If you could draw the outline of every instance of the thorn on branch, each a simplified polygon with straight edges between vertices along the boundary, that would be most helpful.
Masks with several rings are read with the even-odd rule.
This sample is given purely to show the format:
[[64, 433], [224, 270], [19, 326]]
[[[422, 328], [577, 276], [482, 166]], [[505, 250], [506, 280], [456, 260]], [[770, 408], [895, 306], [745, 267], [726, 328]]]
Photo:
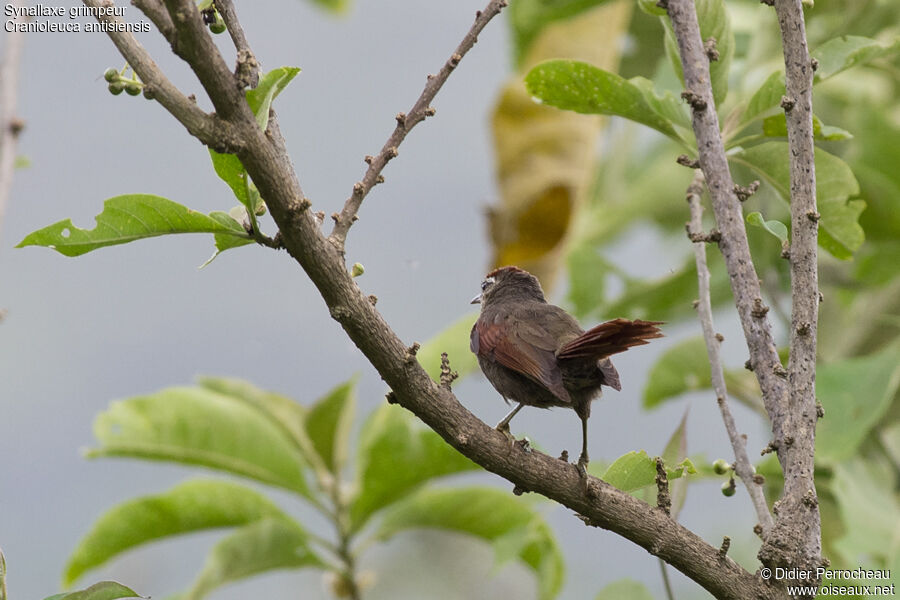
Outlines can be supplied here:
[[458, 378], [458, 373], [450, 370], [450, 364], [448, 354], [445, 352], [441, 354], [440, 381], [440, 386], [451, 392], [451, 383]]
[[516, 484], [513, 489], [513, 494], [517, 496], [520, 496], [527, 492], [527, 490], [517, 484]]
[[809, 220], [814, 223], [816, 223], [820, 220], [821, 214], [813, 210], [810, 211], [806, 213], [806, 215]]
[[753, 372], [754, 368], [752, 364], [751, 359], [747, 359], [744, 364], [744, 368], [749, 371]]
[[729, 536], [724, 536], [721, 546], [718, 553], [721, 560], [725, 560], [728, 551], [730, 547], [731, 540]]
[[776, 451], [778, 446], [774, 440], [768, 443], [760, 452], [760, 456], [764, 456], [768, 454]]
[[371, 165], [374, 159], [375, 158], [371, 155], [366, 155], [364, 158], [364, 162], [365, 162], [370, 165]]
[[694, 299], [691, 304], [693, 309], [695, 309], [695, 310], [699, 307], [700, 303], [699, 299]]
[[395, 118], [399, 126], [405, 126], [406, 122], [406, 114], [403, 112], [399, 112], [396, 116]]
[[353, 187], [353, 194], [358, 196], [363, 194], [365, 189], [363, 183], [361, 182], [356, 182]]
[[699, 160], [690, 158], [687, 154], [680, 154], [676, 160], [677, 164], [693, 169], [700, 168], [700, 164]]
[[656, 457], [656, 477], [655, 479], [657, 487], [657, 508], [661, 510], [667, 516], [671, 514], [671, 498], [669, 490], [669, 485], [663, 461], [661, 457]]
[[745, 187], [735, 184], [733, 190], [739, 201], [744, 202], [758, 190], [760, 186], [760, 180], [755, 180]]
[[811, 58], [811, 67], [814, 72], [817, 71], [819, 65], [819, 61], [815, 58]]
[[376, 177], [375, 184], [375, 185], [384, 183], [385, 181], [385, 179], [383, 175], [379, 175]]
[[716, 332], [715, 337], [720, 343], [723, 342], [724, 342], [724, 336], [720, 333]]
[[757, 297], [753, 303], [753, 307], [751, 311], [751, 315], [755, 318], [760, 319], [764, 318], [769, 311], [769, 307], [764, 304], [761, 298]]
[[562, 450], [560, 455], [558, 458], [558, 460], [568, 463], [569, 459], [569, 455], [568, 451], [564, 449], [565, 450]]
[[390, 404], [396, 404], [398, 403], [398, 399], [393, 391], [389, 391], [386, 395], [386, 399], [389, 405]]
[[717, 243], [722, 240], [722, 235], [720, 231], [716, 229], [712, 229], [707, 235], [701, 232], [694, 232], [690, 231], [690, 224], [687, 222], [686, 227], [690, 241], [696, 243], [704, 242], [707, 243]]
[[418, 342], [414, 342], [411, 346], [407, 348], [405, 359], [407, 363], [414, 362], [416, 357], [417, 353], [421, 346]]
[[389, 148], [386, 154], [387, 158], [390, 159], [397, 157], [399, 153], [398, 148], [395, 146], [391, 146], [393, 147]]
[[704, 43], [704, 51], [710, 62], [719, 61], [719, 53], [717, 49], [717, 41], [715, 37], [709, 37]]
[[825, 415], [825, 411], [823, 405], [817, 400], [815, 405], [817, 418], [820, 419], [824, 417]]
[[334, 212], [333, 214], [332, 212], [331, 219], [336, 223], [338, 223], [340, 220], [340, 214], [336, 212]]
[[435, 115], [437, 110], [433, 107], [429, 106], [427, 107], [426, 107], [424, 111], [424, 115], [427, 117], [431, 117]]
[[691, 106], [693, 110], [698, 112], [706, 110], [707, 106], [707, 103], [700, 94], [694, 92], [689, 90], [687, 90], [681, 93], [681, 98], [687, 102]]
[[819, 303], [823, 303], [825, 299], [824, 296], [824, 295], [820, 290], [818, 293], [818, 299]]
[[753, 532], [759, 537], [762, 537], [763, 532], [763, 528], [760, 524], [756, 524], [753, 528]]
[[788, 113], [792, 110], [795, 105], [796, 101], [792, 98], [787, 96], [782, 96], [781, 102], [780, 104], [786, 113]]

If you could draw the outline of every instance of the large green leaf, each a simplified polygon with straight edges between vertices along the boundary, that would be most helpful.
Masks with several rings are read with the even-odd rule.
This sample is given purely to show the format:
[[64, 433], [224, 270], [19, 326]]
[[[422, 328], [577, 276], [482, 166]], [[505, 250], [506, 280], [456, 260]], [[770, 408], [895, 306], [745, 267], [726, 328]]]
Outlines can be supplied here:
[[213, 590], [225, 584], [243, 579], [263, 572], [280, 569], [296, 569], [308, 567], [323, 567], [324, 563], [309, 546], [307, 532], [294, 521], [276, 517], [262, 519], [242, 527], [216, 544], [208, 556], [202, 571], [189, 590], [184, 596], [185, 600], [198, 600], [206, 596]]
[[338, 475], [347, 455], [349, 434], [355, 410], [355, 397], [356, 377], [335, 387], [324, 397], [318, 400], [310, 409], [305, 418], [305, 430], [317, 454], [325, 465], [333, 474]]
[[513, 35], [514, 53], [515, 62], [519, 63], [538, 34], [547, 26], [556, 21], [573, 17], [582, 12], [603, 3], [608, 0], [518, 0], [511, 3], [508, 12], [508, 21], [511, 27]]
[[900, 37], [895, 37], [890, 44], [884, 45], [875, 40], [859, 36], [841, 36], [823, 43], [810, 54], [819, 62], [814, 77], [814, 82], [817, 83], [855, 66], [869, 62], [874, 59], [896, 53], [900, 48]]
[[97, 417], [94, 424], [94, 433], [101, 446], [89, 452], [89, 456], [125, 456], [200, 465], [222, 470], [288, 489], [304, 495], [310, 494], [304, 476], [305, 462], [300, 451], [284, 430], [255, 408], [238, 399], [203, 388], [182, 387], [165, 389], [159, 392], [112, 403], [109, 409]]
[[483, 487], [465, 487], [446, 489], [423, 489], [395, 504], [385, 514], [375, 535], [384, 541], [402, 531], [415, 528], [433, 528], [461, 532], [481, 538], [493, 544], [499, 559], [518, 557], [535, 573], [540, 590], [539, 597], [548, 600], [556, 596], [562, 584], [564, 571], [564, 564], [561, 552], [549, 527], [542, 517], [524, 502], [504, 491]]
[[111, 581], [103, 581], [90, 586], [82, 590], [54, 595], [47, 598], [44, 600], [116, 600], [126, 598], [143, 598], [131, 589], [121, 584]]
[[222, 219], [205, 215], [162, 197], [148, 194], [130, 194], [111, 198], [105, 201], [103, 211], [95, 217], [97, 224], [93, 230], [80, 229], [74, 226], [69, 218], [28, 234], [16, 247], [23, 247], [33, 245], [48, 247], [66, 256], [73, 257], [104, 247], [127, 243], [137, 240], [164, 235], [184, 233], [211, 233], [248, 239], [249, 235], [237, 222], [224, 224]]
[[267, 130], [269, 115], [272, 102], [300, 71], [299, 67], [280, 67], [270, 71], [260, 77], [257, 87], [246, 91], [246, 99], [256, 118], [257, 122], [262, 130]]
[[417, 354], [417, 359], [422, 366], [436, 382], [440, 380], [441, 354], [446, 352], [450, 361], [450, 367], [462, 378], [477, 369], [477, 360], [474, 354], [469, 349], [470, 332], [474, 323], [477, 319], [479, 313], [470, 313], [460, 318], [423, 344]]
[[747, 104], [742, 113], [740, 123], [731, 133], [736, 133], [757, 119], [775, 111], [785, 93], [784, 71], [774, 71], [757, 90]]
[[416, 488], [434, 478], [464, 471], [474, 470], [480, 468], [450, 446], [434, 432], [421, 426], [404, 410], [397, 406], [388, 405], [380, 407], [367, 421], [361, 432], [358, 450], [358, 491], [352, 502], [351, 511], [352, 526], [355, 531], [361, 528], [373, 513], [406, 496]]
[[213, 480], [192, 480], [181, 484], [162, 494], [138, 498], [121, 504], [111, 509], [98, 519], [70, 556], [64, 575], [64, 584], [69, 585], [88, 570], [98, 567], [119, 554], [142, 544], [162, 538], [213, 528], [240, 526], [268, 517], [288, 519], [275, 504], [257, 492], [235, 483]]
[[[859, 215], [865, 208], [865, 201], [850, 198], [859, 194], [859, 185], [848, 165], [838, 157], [816, 148], [815, 152], [816, 172], [816, 197], [818, 210], [821, 216], [819, 223], [819, 245], [837, 258], [848, 260], [864, 241], [864, 233], [858, 222]], [[770, 184], [778, 195], [788, 203], [790, 199], [790, 169], [788, 143], [772, 141], [742, 150], [731, 155], [728, 160], [748, 167]]]
[[614, 582], [604, 587], [596, 596], [595, 600], [653, 600], [653, 596], [649, 591], [644, 584], [630, 579], [623, 579]]
[[[720, 106], [727, 96], [729, 71], [734, 52], [734, 37], [724, 0], [695, 0], [695, 6], [702, 39], [707, 40], [715, 37], [719, 57], [717, 61], [709, 61], [709, 67], [713, 94], [716, 105]], [[677, 50], [677, 45], [670, 21], [667, 17], [661, 17], [666, 31], [664, 40], [667, 52], [677, 75], [683, 82], [683, 71], [680, 57]]]
[[286, 396], [259, 388], [244, 380], [236, 378], [201, 376], [196, 379], [199, 386], [241, 401], [256, 409], [273, 423], [282, 428], [297, 444], [300, 449], [307, 451], [311, 446], [305, 432], [304, 421], [307, 409], [297, 402]]
[[[840, 128], [824, 124], [816, 115], [813, 115], [813, 135], [815, 140], [824, 141], [839, 141], [851, 139], [854, 136], [849, 132]], [[763, 124], [763, 135], [767, 137], [787, 137], [787, 124], [784, 112], [770, 116], [764, 119]]]
[[[542, 62], [534, 67], [525, 77], [525, 84], [528, 92], [541, 102], [559, 108], [589, 114], [602, 114], [620, 116], [653, 128], [679, 142], [683, 142], [669, 120], [654, 110], [646, 97], [647, 92], [652, 95], [644, 83], [637, 85], [617, 75], [581, 61], [557, 59]], [[654, 104], [664, 104], [664, 98], [654, 96]]]
[[890, 406], [900, 384], [900, 352], [895, 348], [889, 348], [876, 354], [820, 365], [817, 370], [816, 386], [817, 396], [825, 410], [825, 416], [818, 424], [816, 438], [816, 461], [823, 463], [833, 463], [850, 458], [869, 435], [872, 428], [880, 422]]

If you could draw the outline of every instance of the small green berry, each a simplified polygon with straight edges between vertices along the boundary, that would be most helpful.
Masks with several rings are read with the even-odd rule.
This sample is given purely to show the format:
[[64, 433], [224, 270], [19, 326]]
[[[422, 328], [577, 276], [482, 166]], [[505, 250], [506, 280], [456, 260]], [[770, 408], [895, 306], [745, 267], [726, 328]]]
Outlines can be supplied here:
[[365, 270], [362, 264], [357, 262], [352, 266], [351, 275], [353, 278], [361, 276]]
[[114, 95], [118, 95], [122, 93], [125, 89], [125, 84], [120, 81], [115, 81], [108, 84], [108, 91]]
[[730, 479], [730, 480], [723, 483], [721, 487], [722, 494], [727, 497], [731, 497], [735, 494], [736, 488], [734, 479]]
[[136, 82], [132, 81], [127, 83], [125, 89], [126, 93], [132, 96], [136, 96], [140, 94], [142, 89], [141, 83]]
[[723, 459], [717, 459], [713, 464], [713, 469], [715, 473], [721, 475], [727, 473], [731, 468], [727, 461]]
[[118, 80], [120, 76], [119, 71], [116, 69], [111, 67], [104, 71], [104, 78], [106, 81], [111, 83]]
[[145, 85], [143, 88], [143, 96], [148, 100], [154, 100], [155, 98], [155, 93], [154, 93], [152, 88], [148, 86]]
[[215, 34], [220, 34], [225, 32], [227, 28], [224, 22], [218, 19], [216, 22], [209, 25], [210, 31]]

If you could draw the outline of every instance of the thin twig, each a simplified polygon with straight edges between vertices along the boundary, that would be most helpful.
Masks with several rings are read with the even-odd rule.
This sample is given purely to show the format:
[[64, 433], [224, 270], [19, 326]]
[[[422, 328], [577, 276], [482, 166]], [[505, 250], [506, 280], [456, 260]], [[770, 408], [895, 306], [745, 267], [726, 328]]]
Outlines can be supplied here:
[[[753, 469], [746, 451], [746, 440], [738, 431], [727, 401], [727, 392], [720, 352], [720, 342], [717, 337], [713, 322], [710, 293], [710, 274], [707, 266], [705, 242], [693, 242], [698, 280], [698, 297], [697, 310], [703, 333], [710, 365], [712, 385], [717, 398], [718, 404], [735, 456], [735, 471], [744, 483], [750, 497], [764, 533], [772, 527], [773, 519], [769, 511], [761, 485], [755, 483]], [[687, 193], [691, 218], [689, 231], [694, 234], [702, 234], [702, 211], [701, 198], [703, 182], [702, 172], [697, 170]]]
[[[0, 230], [1, 232], [12, 184], [15, 168], [18, 138], [23, 126], [16, 114], [19, 71], [25, 34], [14, 30], [5, 32], [6, 39], [0, 71]], [[17, 24], [26, 20], [17, 10], [16, 16], [12, 21]], [[20, 0], [16, 0], [12, 5], [19, 8], [25, 5]]]
[[215, 6], [223, 19], [237, 51], [237, 63], [234, 76], [240, 81], [246, 78], [246, 85], [255, 89], [259, 79], [259, 65], [252, 51], [236, 13], [232, 0], [215, 0]]
[[373, 187], [380, 182], [380, 174], [390, 160], [397, 156], [398, 147], [415, 125], [434, 113], [434, 109], [429, 105], [463, 57], [476, 43], [478, 35], [491, 19], [497, 15], [508, 4], [507, 0], [490, 0], [484, 10], [477, 12], [475, 22], [437, 75], [429, 75], [424, 90], [408, 112], [398, 114], [396, 127], [377, 156], [365, 158], [369, 166], [362, 180], [356, 183], [340, 214], [333, 215], [335, 223], [328, 240], [342, 253], [348, 231], [357, 218], [357, 213], [363, 200]]
[[[790, 249], [792, 306], [788, 374], [790, 397], [786, 427], [795, 442], [779, 449], [779, 457], [785, 477], [785, 492], [779, 508], [779, 537], [790, 545], [773, 549], [768, 558], [774, 562], [812, 570], [821, 565], [821, 527], [814, 482], [815, 430], [817, 421], [815, 390], [817, 327], [819, 298], [817, 260], [818, 214], [816, 204], [816, 180], [814, 156], [812, 98], [814, 68], [808, 50], [801, 0], [776, 0], [775, 7], [781, 30], [785, 64], [786, 97], [791, 101], [785, 105], [790, 163], [791, 244]], [[818, 583], [820, 578], [810, 577], [810, 583]]]

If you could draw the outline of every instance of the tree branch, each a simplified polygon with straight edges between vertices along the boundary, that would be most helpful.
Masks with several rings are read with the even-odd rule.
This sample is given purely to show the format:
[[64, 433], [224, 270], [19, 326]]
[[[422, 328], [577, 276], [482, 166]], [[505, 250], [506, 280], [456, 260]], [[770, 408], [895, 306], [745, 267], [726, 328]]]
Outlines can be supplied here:
[[[735, 455], [735, 471], [744, 483], [756, 512], [759, 523], [764, 535], [772, 528], [773, 520], [768, 508], [762, 488], [762, 480], [758, 482], [746, 451], [746, 439], [738, 431], [727, 401], [727, 393], [720, 353], [720, 341], [714, 329], [710, 293], [710, 274], [707, 266], [705, 242], [693, 242], [698, 279], [698, 301], [697, 308], [706, 346], [711, 369], [711, 379], [722, 417]], [[703, 182], [703, 173], [697, 169], [693, 180], [687, 191], [687, 199], [690, 206], [691, 221], [688, 234], [692, 237], [702, 235], [702, 211], [701, 198]]]
[[[174, 86], [162, 72], [149, 54], [130, 32], [117, 30], [111, 26], [107, 31], [111, 40], [144, 84], [145, 88], [151, 90], [155, 99], [187, 129], [189, 133], [207, 145], [223, 151], [239, 146], [241, 142], [240, 138], [229, 125], [214, 115], [208, 115]], [[89, 7], [114, 6], [112, 0], [83, 0], [84, 5]], [[99, 21], [111, 24], [123, 22], [119, 17], [104, 14], [97, 17]]]
[[[190, 11], [180, 0], [166, 0], [176, 31], [175, 51], [186, 58], [206, 89], [213, 97], [214, 105], [232, 110], [227, 119], [244, 137], [236, 153], [264, 197], [288, 251], [316, 285], [331, 314], [391, 388], [394, 400], [415, 414], [457, 450], [486, 469], [502, 476], [520, 489], [540, 493], [572, 509], [589, 524], [618, 533], [674, 566], [719, 598], [736, 600], [750, 597], [762, 599], [784, 598], [784, 593], [729, 560], [723, 561], [718, 550], [660, 511], [594, 477], [583, 478], [575, 467], [542, 453], [510, 446], [507, 437], [484, 423], [462, 406], [451, 392], [432, 380], [417, 361], [408, 359], [407, 346], [394, 333], [345, 268], [341, 245], [321, 233], [319, 221], [311, 214], [279, 132], [261, 131], [251, 113], [232, 106], [233, 76], [219, 82], [210, 81], [214, 74], [223, 72], [216, 49], [190, 39], [194, 34], [209, 39]], [[350, 202], [347, 217], [352, 219], [359, 202]], [[504, 1], [494, 0], [488, 5], [498, 11]], [[437, 89], [422, 98], [425, 106]]]
[[[0, 231], [1, 231], [12, 185], [19, 135], [24, 125], [17, 117], [17, 97], [20, 61], [25, 35], [14, 30], [5, 32], [5, 42], [2, 63], [0, 67]], [[13, 20], [17, 23], [26, 19], [18, 14]], [[21, 8], [24, 3], [18, 0], [12, 4]]]
[[[791, 245], [790, 250], [792, 306], [788, 376], [790, 392], [786, 429], [794, 440], [778, 452], [785, 479], [784, 497], [779, 503], [779, 519], [776, 544], [768, 545], [766, 558], [774, 564], [812, 569], [821, 565], [821, 527], [814, 477], [815, 430], [817, 419], [815, 387], [817, 327], [819, 298], [817, 264], [817, 243], [818, 213], [816, 209], [816, 184], [812, 116], [813, 67], [807, 45], [801, 0], [776, 0], [775, 7], [781, 30], [785, 65], [786, 97], [785, 108], [790, 155], [791, 207]], [[818, 584], [818, 579], [811, 576], [810, 581]]]
[[245, 81], [245, 87], [256, 88], [259, 78], [259, 65], [245, 35], [236, 13], [232, 0], [216, 0], [215, 5], [222, 17], [237, 51], [237, 64], [235, 70], [235, 77], [240, 81]]
[[491, 0], [483, 10], [476, 12], [475, 22], [437, 75], [429, 75], [423, 91], [410, 110], [406, 113], [399, 113], [396, 118], [397, 125], [377, 156], [365, 158], [369, 166], [362, 180], [356, 183], [340, 214], [335, 213], [332, 217], [336, 221], [328, 239], [342, 252], [348, 231], [357, 218], [357, 213], [363, 200], [374, 186], [382, 180], [380, 174], [390, 160], [397, 156], [398, 147], [415, 125], [434, 113], [434, 109], [429, 105], [464, 56], [477, 42], [477, 37], [490, 20], [499, 13], [508, 4], [507, 0]]

